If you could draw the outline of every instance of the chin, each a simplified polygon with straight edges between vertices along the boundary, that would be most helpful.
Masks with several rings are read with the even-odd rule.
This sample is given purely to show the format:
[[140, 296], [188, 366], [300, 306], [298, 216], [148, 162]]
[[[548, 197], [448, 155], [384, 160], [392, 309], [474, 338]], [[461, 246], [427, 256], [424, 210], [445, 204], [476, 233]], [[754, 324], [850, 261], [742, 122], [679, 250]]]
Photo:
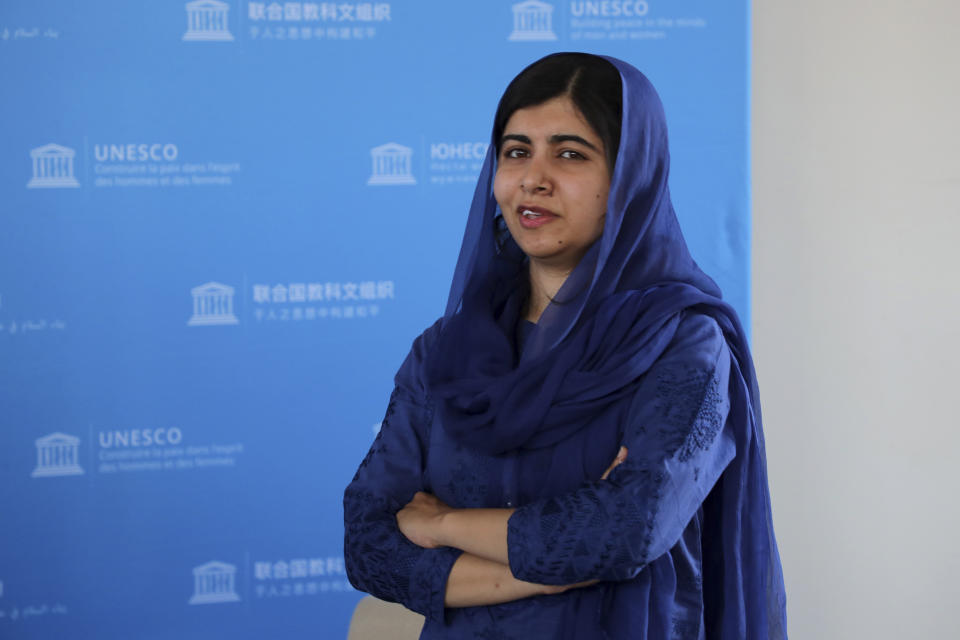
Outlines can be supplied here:
[[532, 251], [524, 251], [528, 258], [540, 262], [545, 266], [556, 267], [568, 267], [571, 269], [575, 266], [577, 261], [564, 252], [559, 252], [555, 250], [534, 250]]
[[521, 249], [526, 256], [531, 259], [546, 260], [556, 257], [557, 253], [556, 251], [542, 245], [536, 245], [532, 246], [528, 245], [520, 245]]

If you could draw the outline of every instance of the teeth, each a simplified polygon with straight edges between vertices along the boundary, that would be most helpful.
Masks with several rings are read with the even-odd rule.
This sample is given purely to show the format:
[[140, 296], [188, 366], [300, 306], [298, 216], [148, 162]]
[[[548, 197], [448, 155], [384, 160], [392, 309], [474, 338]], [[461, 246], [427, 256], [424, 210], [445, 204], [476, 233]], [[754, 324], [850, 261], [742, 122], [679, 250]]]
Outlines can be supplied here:
[[534, 212], [530, 210], [524, 210], [522, 213], [523, 216], [528, 217], [539, 217], [541, 214]]

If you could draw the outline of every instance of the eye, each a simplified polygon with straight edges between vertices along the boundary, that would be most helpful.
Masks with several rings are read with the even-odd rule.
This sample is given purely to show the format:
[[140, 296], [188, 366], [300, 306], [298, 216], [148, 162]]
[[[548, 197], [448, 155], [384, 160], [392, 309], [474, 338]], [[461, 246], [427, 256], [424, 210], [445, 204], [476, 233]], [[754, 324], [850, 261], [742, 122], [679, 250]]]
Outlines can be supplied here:
[[587, 158], [577, 150], [567, 149], [560, 152], [559, 155], [562, 158], [566, 159], [583, 160]]
[[503, 154], [504, 158], [519, 158], [524, 157], [528, 155], [527, 149], [520, 147], [512, 147], [510, 148], [504, 149]]

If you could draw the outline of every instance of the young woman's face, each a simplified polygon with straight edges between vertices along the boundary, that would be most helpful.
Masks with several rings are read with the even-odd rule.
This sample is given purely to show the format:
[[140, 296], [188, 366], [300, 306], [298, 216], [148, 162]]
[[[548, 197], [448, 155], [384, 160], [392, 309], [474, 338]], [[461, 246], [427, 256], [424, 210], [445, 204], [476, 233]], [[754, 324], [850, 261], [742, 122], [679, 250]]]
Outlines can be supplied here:
[[494, 194], [511, 235], [530, 260], [552, 268], [572, 270], [591, 244], [599, 238], [603, 230], [610, 179], [603, 142], [567, 97], [558, 97], [544, 103], [515, 111], [505, 125], [494, 183]]

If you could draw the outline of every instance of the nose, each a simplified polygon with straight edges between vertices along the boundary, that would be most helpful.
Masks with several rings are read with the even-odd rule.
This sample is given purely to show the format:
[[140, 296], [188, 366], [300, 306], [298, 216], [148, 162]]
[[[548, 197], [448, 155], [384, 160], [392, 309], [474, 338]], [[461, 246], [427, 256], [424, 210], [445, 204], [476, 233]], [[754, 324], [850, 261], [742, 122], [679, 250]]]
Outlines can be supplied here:
[[548, 164], [541, 154], [537, 154], [530, 158], [526, 165], [526, 170], [521, 179], [520, 186], [521, 190], [528, 194], [546, 194], [552, 191], [553, 184], [550, 175]]

